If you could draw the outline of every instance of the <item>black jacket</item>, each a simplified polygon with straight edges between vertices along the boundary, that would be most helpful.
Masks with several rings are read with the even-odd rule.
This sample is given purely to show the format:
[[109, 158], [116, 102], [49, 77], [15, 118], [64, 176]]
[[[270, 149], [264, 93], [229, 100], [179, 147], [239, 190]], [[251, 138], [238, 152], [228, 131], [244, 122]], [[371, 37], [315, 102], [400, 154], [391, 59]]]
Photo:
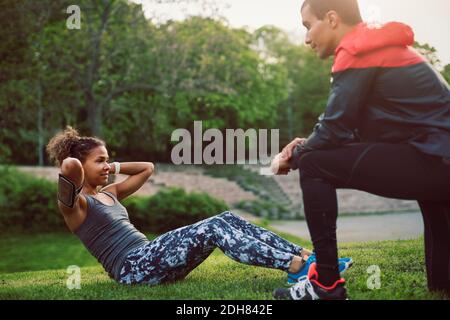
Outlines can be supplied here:
[[332, 87], [325, 113], [319, 119], [312, 134], [303, 145], [295, 148], [291, 162], [292, 169], [296, 169], [297, 160], [303, 153], [315, 150], [336, 148], [349, 143], [365, 142], [408, 143], [424, 153], [444, 158], [445, 162], [450, 164], [450, 89], [444, 78], [437, 72], [417, 53], [410, 47], [414, 42], [414, 35], [410, 27], [400, 23], [390, 23], [380, 28], [372, 28], [362, 23], [345, 36], [336, 50], [332, 74]]

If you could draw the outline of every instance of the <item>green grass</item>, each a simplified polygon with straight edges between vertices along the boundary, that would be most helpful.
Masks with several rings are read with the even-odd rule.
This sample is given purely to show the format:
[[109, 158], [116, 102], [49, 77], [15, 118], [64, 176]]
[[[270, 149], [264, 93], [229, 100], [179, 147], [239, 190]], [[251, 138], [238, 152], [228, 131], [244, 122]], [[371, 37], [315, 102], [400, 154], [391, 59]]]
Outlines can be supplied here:
[[[243, 265], [229, 259], [217, 250], [184, 280], [177, 283], [150, 287], [145, 285], [133, 286], [119, 285], [109, 278], [102, 268], [73, 235], [67, 234], [40, 234], [36, 235], [2, 235], [0, 239], [0, 299], [164, 299], [230, 299], [234, 300], [251, 299], [271, 299], [271, 293], [274, 288], [282, 286], [285, 280], [285, 274], [281, 271]], [[347, 287], [351, 299], [440, 299], [444, 297], [427, 292], [423, 254], [423, 239], [407, 241], [393, 241], [347, 244], [340, 247], [340, 256], [351, 256], [356, 264], [346, 273]], [[69, 265], [78, 265], [81, 269], [81, 290], [67, 290], [66, 282], [69, 275], [66, 270]], [[372, 265], [378, 265], [381, 270], [381, 290], [369, 290], [366, 285], [369, 275], [366, 269]], [[311, 247], [308, 243], [295, 237], [282, 235], [290, 240], [304, 246]]]

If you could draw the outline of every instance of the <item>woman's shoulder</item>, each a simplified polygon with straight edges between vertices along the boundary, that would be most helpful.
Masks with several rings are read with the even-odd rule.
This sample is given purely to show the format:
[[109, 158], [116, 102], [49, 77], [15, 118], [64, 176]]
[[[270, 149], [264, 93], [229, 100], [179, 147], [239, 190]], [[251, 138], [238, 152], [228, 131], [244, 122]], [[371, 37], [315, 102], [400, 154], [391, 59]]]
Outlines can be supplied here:
[[73, 232], [78, 229], [78, 228], [84, 221], [87, 215], [88, 200], [86, 196], [82, 194], [79, 194], [77, 204], [72, 208], [67, 207], [62, 204], [58, 202], [59, 208], [69, 229]]
[[108, 186], [107, 186], [101, 189], [100, 192], [103, 192], [111, 195], [115, 198], [117, 199], [117, 194], [116, 189], [114, 185], [110, 185]]

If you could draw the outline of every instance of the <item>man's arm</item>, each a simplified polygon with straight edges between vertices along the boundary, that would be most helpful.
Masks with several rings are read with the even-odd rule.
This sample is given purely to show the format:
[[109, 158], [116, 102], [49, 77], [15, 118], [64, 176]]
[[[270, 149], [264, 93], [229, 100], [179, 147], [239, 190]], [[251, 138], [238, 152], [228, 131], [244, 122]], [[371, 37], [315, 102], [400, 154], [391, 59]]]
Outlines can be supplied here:
[[334, 74], [332, 87], [325, 112], [319, 119], [319, 122], [316, 124], [313, 132], [303, 144], [298, 144], [293, 151], [290, 163], [292, 169], [297, 169], [297, 159], [303, 154], [310, 151], [333, 148], [356, 141], [355, 130], [358, 125], [358, 120], [372, 89], [376, 72], [376, 68], [366, 68], [362, 69], [350, 69]]

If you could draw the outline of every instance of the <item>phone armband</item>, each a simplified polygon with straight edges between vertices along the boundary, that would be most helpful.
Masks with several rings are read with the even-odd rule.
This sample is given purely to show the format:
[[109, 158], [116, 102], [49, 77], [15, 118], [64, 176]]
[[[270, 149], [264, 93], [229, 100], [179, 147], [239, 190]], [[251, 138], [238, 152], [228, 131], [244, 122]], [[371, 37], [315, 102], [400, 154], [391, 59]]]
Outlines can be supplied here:
[[74, 183], [65, 177], [61, 174], [59, 174], [58, 185], [58, 200], [68, 207], [73, 208], [77, 197], [81, 191], [83, 186], [82, 184], [78, 189], [77, 189]]

